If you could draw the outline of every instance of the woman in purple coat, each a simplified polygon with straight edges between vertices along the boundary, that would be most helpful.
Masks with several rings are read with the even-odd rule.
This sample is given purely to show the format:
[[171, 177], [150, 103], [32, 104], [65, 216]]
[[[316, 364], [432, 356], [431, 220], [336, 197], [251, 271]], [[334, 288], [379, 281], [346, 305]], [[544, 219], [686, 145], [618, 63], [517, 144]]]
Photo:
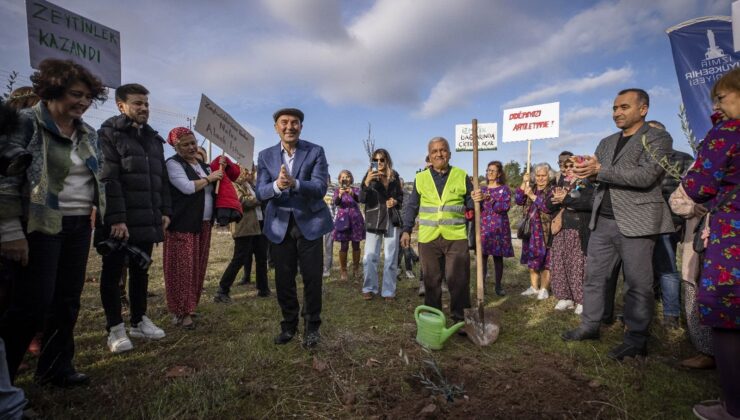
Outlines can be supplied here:
[[514, 257], [511, 239], [511, 232], [508, 214], [511, 203], [511, 190], [506, 184], [506, 178], [500, 161], [493, 161], [488, 164], [486, 174], [487, 186], [481, 188], [484, 197], [481, 210], [481, 243], [483, 256], [484, 272], [487, 268], [488, 255], [493, 258], [495, 273], [495, 290], [497, 295], [501, 296], [505, 295], [502, 285], [503, 265], [503, 257]]
[[358, 277], [359, 271], [359, 263], [361, 255], [360, 246], [360, 241], [365, 240], [365, 226], [364, 219], [358, 204], [359, 198], [359, 189], [351, 186], [354, 182], [353, 176], [349, 170], [342, 170], [338, 177], [339, 187], [334, 191], [333, 200], [337, 207], [337, 211], [334, 223], [335, 227], [333, 234], [334, 241], [340, 243], [340, 250], [339, 254], [340, 262], [340, 280], [347, 281], [348, 277], [347, 270], [347, 259], [349, 248], [349, 243], [352, 242], [353, 277]]
[[702, 270], [699, 281], [697, 301], [701, 323], [712, 327], [713, 348], [722, 391], [721, 402], [713, 404], [696, 404], [693, 411], [699, 418], [740, 418], [740, 321], [740, 192], [737, 187], [740, 183], [740, 68], [736, 68], [723, 76], [711, 90], [715, 104], [730, 120], [714, 125], [701, 144], [696, 161], [685, 176], [681, 184], [689, 197], [709, 209], [708, 220], [709, 232]]
[[530, 219], [531, 237], [522, 240], [522, 253], [520, 262], [529, 268], [531, 286], [521, 294], [526, 296], [537, 295], [537, 300], [543, 300], [549, 297], [548, 289], [550, 281], [550, 262], [549, 241], [551, 220], [547, 207], [547, 203], [550, 198], [550, 191], [554, 178], [554, 173], [547, 162], [536, 165], [531, 175], [531, 180], [525, 179], [521, 187], [516, 190], [515, 197], [515, 203], [524, 207], [523, 216]]

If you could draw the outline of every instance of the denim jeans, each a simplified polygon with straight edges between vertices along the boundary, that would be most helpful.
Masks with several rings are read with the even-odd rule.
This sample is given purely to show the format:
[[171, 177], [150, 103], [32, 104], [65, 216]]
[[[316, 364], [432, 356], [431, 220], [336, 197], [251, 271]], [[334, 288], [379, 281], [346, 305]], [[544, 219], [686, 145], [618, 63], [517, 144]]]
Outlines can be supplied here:
[[379, 234], [367, 232], [365, 242], [365, 249], [363, 261], [364, 269], [364, 279], [362, 293], [378, 293], [378, 287], [379, 283], [377, 266], [380, 259], [380, 246], [382, 240], [384, 247], [384, 260], [382, 294], [383, 297], [395, 297], [398, 268], [398, 258], [400, 235], [400, 228], [391, 226], [385, 234]]
[[18, 420], [22, 418], [23, 410], [27, 403], [27, 401], [22, 390], [13, 386], [10, 377], [7, 366], [4, 342], [0, 338], [0, 419]]
[[664, 316], [671, 316], [678, 317], [680, 314], [680, 289], [681, 277], [676, 268], [676, 248], [677, 244], [672, 240], [672, 233], [658, 235], [655, 246], [653, 257], [654, 275], [659, 278], [662, 295], [663, 309]]

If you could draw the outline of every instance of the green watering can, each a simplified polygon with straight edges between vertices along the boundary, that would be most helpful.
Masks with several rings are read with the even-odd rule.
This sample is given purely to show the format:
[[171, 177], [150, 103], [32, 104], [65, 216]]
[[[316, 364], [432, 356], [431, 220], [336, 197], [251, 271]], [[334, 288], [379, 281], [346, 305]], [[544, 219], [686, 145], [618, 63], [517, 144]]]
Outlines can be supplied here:
[[445, 315], [439, 310], [430, 306], [420, 305], [415, 310], [414, 315], [417, 325], [417, 332], [416, 341], [424, 347], [434, 350], [442, 349], [444, 343], [448, 338], [466, 323], [460, 322], [449, 328], [445, 328], [446, 323]]

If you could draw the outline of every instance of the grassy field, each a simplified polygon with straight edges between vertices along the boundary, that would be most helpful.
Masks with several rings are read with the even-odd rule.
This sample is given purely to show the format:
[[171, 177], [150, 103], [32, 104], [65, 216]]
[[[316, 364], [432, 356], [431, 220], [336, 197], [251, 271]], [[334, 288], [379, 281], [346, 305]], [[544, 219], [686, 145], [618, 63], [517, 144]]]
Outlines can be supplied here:
[[[423, 302], [416, 294], [418, 280], [400, 279], [396, 302], [362, 301], [359, 281], [340, 282], [337, 270], [324, 284], [322, 343], [314, 352], [301, 349], [299, 339], [280, 347], [271, 342], [279, 327], [279, 309], [275, 298], [258, 298], [253, 286], [234, 286], [231, 305], [212, 303], [219, 278], [233, 252], [230, 235], [215, 231], [205, 287], [194, 332], [172, 326], [165, 307], [160, 248], [155, 251], [155, 262], [151, 268], [149, 316], [168, 333], [163, 341], [134, 340], [134, 350], [117, 356], [108, 351], [97, 282], [86, 283], [76, 335], [76, 367], [92, 377], [90, 386], [68, 390], [36, 387], [28, 370], [19, 378], [18, 385], [26, 390], [34, 411], [42, 418], [109, 419], [117, 418], [176, 419], [206, 418], [249, 419], [276, 418], [519, 418], [690, 419], [693, 403], [719, 395], [714, 371], [689, 371], [678, 368], [678, 360], [694, 354], [684, 330], [666, 331], [656, 319], [649, 347], [649, 357], [620, 364], [605, 358], [606, 352], [621, 341], [621, 324], [602, 329], [602, 339], [597, 342], [566, 344], [559, 337], [559, 332], [577, 325], [579, 319], [571, 312], [554, 312], [555, 298], [540, 302], [518, 295], [528, 284], [528, 276], [514, 258], [506, 261], [504, 282], [508, 295], [502, 298], [487, 294], [487, 305], [495, 307], [503, 330], [497, 342], [486, 348], [477, 347], [463, 337], [452, 336], [441, 351], [427, 352], [415, 343], [414, 308]], [[91, 252], [89, 274], [96, 279], [100, 273], [100, 259]], [[450, 403], [442, 394], [455, 385], [463, 388]], [[274, 292], [273, 272], [269, 282]]]

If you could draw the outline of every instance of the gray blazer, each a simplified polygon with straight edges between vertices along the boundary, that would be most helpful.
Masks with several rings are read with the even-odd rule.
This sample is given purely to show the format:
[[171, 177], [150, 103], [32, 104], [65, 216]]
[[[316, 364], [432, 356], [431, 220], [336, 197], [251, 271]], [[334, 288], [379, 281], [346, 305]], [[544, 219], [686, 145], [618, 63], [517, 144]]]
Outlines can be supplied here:
[[[598, 212], [605, 190], [604, 183], [608, 183], [615, 219], [621, 234], [628, 237], [635, 237], [674, 232], [674, 227], [669, 209], [661, 193], [661, 181], [666, 171], [655, 161], [671, 154], [672, 146], [672, 137], [665, 131], [649, 127], [648, 124], [643, 124], [613, 160], [614, 152], [621, 133], [617, 132], [601, 140], [596, 150], [595, 154], [602, 166], [597, 178], [600, 183], [595, 193], [592, 213], [589, 228], [595, 229]], [[646, 135], [646, 143], [652, 154], [643, 145], [642, 136]]]

